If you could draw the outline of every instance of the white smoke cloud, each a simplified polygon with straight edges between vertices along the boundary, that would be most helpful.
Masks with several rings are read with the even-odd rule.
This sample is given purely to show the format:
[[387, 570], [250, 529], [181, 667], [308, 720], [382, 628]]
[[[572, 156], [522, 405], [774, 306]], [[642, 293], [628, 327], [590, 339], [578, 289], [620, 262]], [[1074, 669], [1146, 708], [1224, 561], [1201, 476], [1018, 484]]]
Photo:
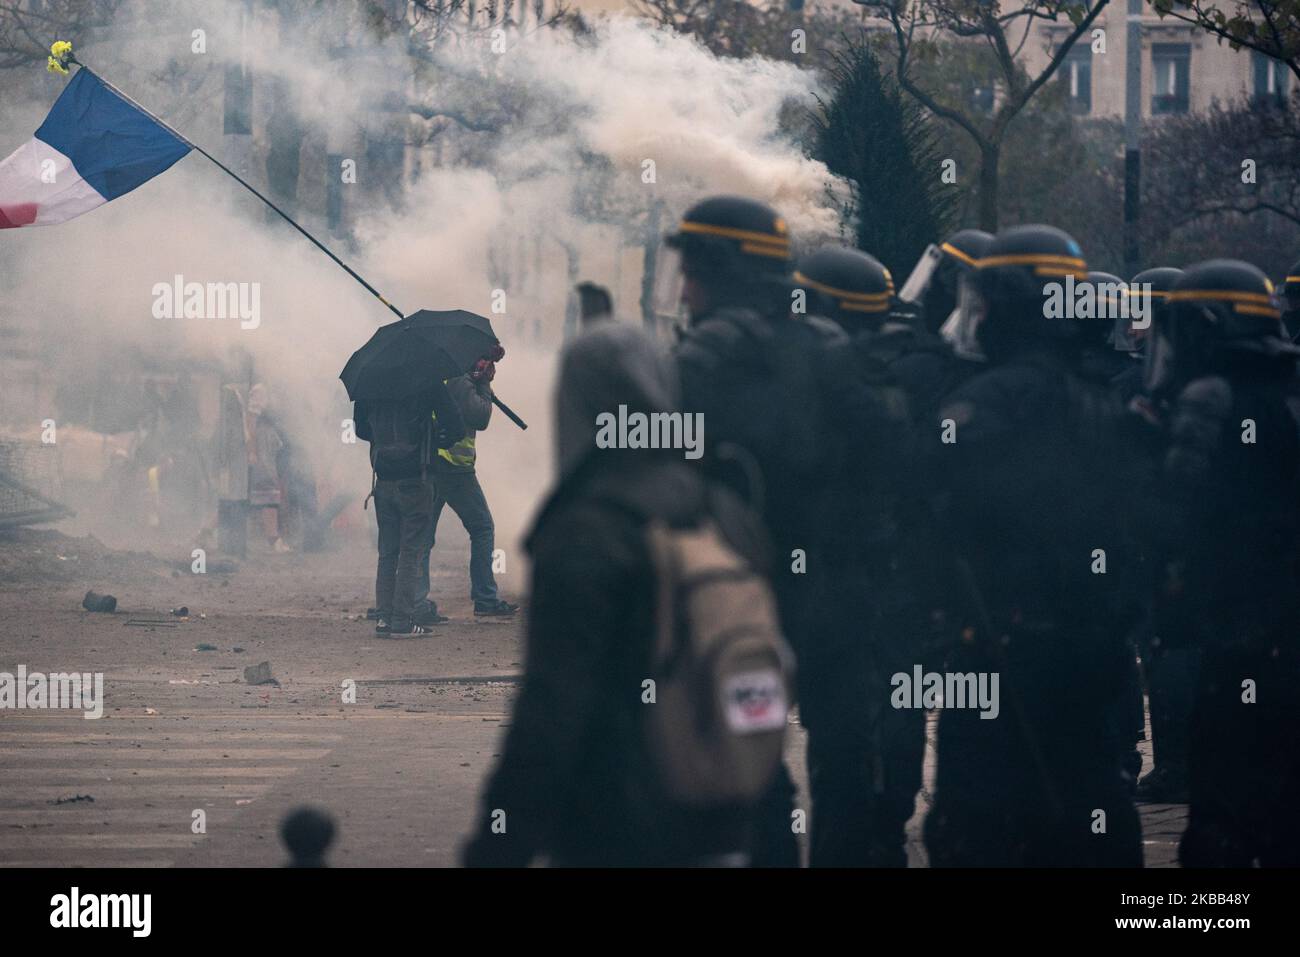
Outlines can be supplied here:
[[[257, 77], [253, 109], [264, 125], [268, 77], [278, 77], [309, 130], [303, 157], [395, 121], [378, 103], [396, 88], [413, 101], [471, 118], [510, 122], [495, 132], [469, 132], [446, 120], [409, 118], [410, 135], [446, 127], [412, 162], [399, 209], [351, 207], [356, 248], [336, 250], [402, 309], [462, 307], [488, 314], [495, 288], [505, 292], [506, 314], [492, 316], [508, 351], [495, 384], [533, 427], [521, 434], [500, 415], [479, 442], [482, 477], [504, 546], [515, 542], [551, 476], [549, 430], [552, 363], [573, 278], [588, 278], [614, 287], [619, 317], [636, 321], [645, 212], [656, 202], [664, 204], [663, 230], [690, 202], [712, 193], [740, 193], [773, 203], [803, 239], [833, 236], [840, 222], [826, 192], [843, 188], [780, 129], [787, 104], [810, 105], [817, 78], [788, 63], [717, 58], [691, 40], [625, 17], [610, 18], [585, 37], [554, 29], [509, 35], [501, 55], [473, 43], [436, 49], [432, 61], [412, 70], [401, 36], [380, 38], [345, 13], [282, 25], [264, 11], [241, 25], [238, 6], [185, 1], [164, 7], [144, 2], [126, 7], [128, 20], [81, 55], [104, 75], [220, 157], [224, 65], [242, 61]], [[234, 347], [250, 353], [286, 419], [334, 486], [368, 487], [365, 447], [341, 444], [339, 422], [348, 409], [337, 375], [347, 358], [390, 313], [300, 237], [239, 197], [239, 188], [199, 155], [193, 155], [134, 193], [65, 226], [10, 231], [0, 239], [6, 291], [0, 321], [43, 339], [57, 375], [80, 374], [106, 352], [228, 361]], [[155, 319], [150, 312], [152, 288], [178, 274], [193, 282], [260, 282], [262, 325], [247, 331], [234, 320]], [[6, 109], [2, 151], [18, 147], [47, 108], [56, 87], [45, 82], [41, 97]], [[308, 222], [320, 222], [321, 168], [304, 165], [298, 198]], [[195, 29], [205, 30], [206, 54], [191, 53]], [[330, 53], [345, 41], [350, 51], [344, 67]], [[566, 247], [577, 253], [577, 276], [569, 272]], [[655, 183], [643, 181], [646, 160], [654, 161]]]

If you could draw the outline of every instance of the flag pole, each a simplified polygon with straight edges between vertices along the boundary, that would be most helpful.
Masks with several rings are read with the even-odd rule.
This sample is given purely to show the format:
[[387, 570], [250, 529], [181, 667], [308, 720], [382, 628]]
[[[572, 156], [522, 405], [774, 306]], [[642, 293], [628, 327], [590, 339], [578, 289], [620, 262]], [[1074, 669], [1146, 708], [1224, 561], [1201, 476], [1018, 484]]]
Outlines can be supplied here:
[[88, 67], [69, 52], [65, 62], [75, 64], [97, 78], [103, 85], [132, 106], [152, 119], [189, 147], [202, 155], [227, 174], [269, 207], [345, 271], [361, 285], [400, 318], [405, 318], [404, 314], [355, 271], [278, 206], [230, 168], [200, 146], [189, 139], [161, 118], [140, 104], [119, 88]]
[[[405, 315], [362, 277], [315, 237], [267, 197], [226, 165], [113, 84], [78, 60], [70, 49], [59, 58], [62, 65], [75, 64], [95, 77], [109, 90], [161, 126], [190, 148], [206, 158], [264, 203], [354, 279], [400, 319], [406, 319]], [[527, 429], [527, 424], [491, 391], [489, 386], [492, 402], [521, 429]], [[51, 56], [51, 63], [57, 58]]]

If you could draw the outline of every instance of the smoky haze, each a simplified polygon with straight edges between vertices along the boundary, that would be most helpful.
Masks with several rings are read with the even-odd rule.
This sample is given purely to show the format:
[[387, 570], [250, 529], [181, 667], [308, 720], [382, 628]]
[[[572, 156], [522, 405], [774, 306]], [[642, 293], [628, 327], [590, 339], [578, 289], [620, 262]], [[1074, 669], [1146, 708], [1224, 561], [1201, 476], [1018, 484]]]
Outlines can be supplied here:
[[[589, 279], [612, 287], [619, 319], [638, 322], [643, 247], [652, 232], [646, 212], [660, 204], [662, 233], [691, 201], [711, 192], [740, 193], [772, 202], [801, 239], [835, 236], [840, 226], [835, 200], [845, 189], [785, 132], [783, 120], [810, 105], [817, 78], [787, 63], [717, 58], [689, 39], [622, 16], [599, 22], [586, 34], [563, 27], [506, 31], [503, 52], [493, 52], [491, 34], [430, 46], [414, 61], [404, 33], [367, 27], [351, 3], [324, 17], [320, 5], [285, 3], [245, 15], [240, 4], [127, 2], [117, 21], [77, 55], [216, 156], [240, 165], [222, 128], [225, 67], [241, 63], [253, 75], [250, 181], [264, 190], [271, 111], [289, 109], [305, 129], [295, 215], [401, 309], [464, 307], [490, 316], [507, 350], [494, 387], [532, 426], [521, 433], [499, 413], [479, 442], [479, 473], [509, 557], [553, 475], [550, 433], [552, 374], [574, 279]], [[50, 381], [66, 394], [96, 380], [104, 363], [208, 362], [237, 380], [235, 356], [246, 352], [271, 394], [271, 408], [329, 486], [364, 495], [370, 476], [364, 443], [344, 444], [340, 422], [351, 412], [337, 374], [352, 351], [392, 314], [198, 154], [191, 154], [166, 173], [117, 201], [66, 225], [7, 231], [0, 240], [0, 263], [6, 288], [0, 321], [38, 359]], [[245, 329], [237, 318], [157, 318], [154, 288], [180, 275], [186, 282], [259, 284], [260, 323]], [[4, 153], [17, 148], [38, 124], [66, 80], [12, 70], [2, 74]], [[356, 182], [340, 186], [350, 237], [329, 235], [324, 219], [325, 179], [342, 174], [325, 155], [356, 160]], [[393, 130], [408, 144], [400, 170], [377, 184], [358, 143]], [[40, 420], [56, 415], [8, 389], [0, 419], [7, 434], [38, 435]], [[132, 527], [112, 528], [112, 544], [132, 545]], [[507, 584], [521, 586], [519, 563], [508, 565]], [[196, 30], [204, 30], [205, 53], [193, 52]], [[392, 108], [395, 96], [417, 111]]]

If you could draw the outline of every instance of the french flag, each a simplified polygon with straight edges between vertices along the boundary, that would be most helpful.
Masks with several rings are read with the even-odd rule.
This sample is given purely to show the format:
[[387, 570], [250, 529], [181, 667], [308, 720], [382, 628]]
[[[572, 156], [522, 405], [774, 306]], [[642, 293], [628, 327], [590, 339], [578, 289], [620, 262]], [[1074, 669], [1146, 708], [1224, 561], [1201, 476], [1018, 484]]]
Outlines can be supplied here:
[[0, 163], [0, 228], [63, 223], [123, 195], [168, 169], [192, 149], [190, 145], [84, 68], [77, 71], [32, 139]]

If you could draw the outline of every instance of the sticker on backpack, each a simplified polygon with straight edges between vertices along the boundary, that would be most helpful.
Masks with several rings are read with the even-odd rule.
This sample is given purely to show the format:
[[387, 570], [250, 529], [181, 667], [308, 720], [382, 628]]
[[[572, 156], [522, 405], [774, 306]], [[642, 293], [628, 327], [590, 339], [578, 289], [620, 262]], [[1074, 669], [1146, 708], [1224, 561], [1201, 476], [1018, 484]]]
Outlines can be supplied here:
[[775, 668], [741, 672], [727, 678], [723, 688], [726, 718], [729, 729], [735, 734], [750, 734], [782, 729], [786, 725], [788, 708], [785, 698], [785, 684], [781, 673]]

